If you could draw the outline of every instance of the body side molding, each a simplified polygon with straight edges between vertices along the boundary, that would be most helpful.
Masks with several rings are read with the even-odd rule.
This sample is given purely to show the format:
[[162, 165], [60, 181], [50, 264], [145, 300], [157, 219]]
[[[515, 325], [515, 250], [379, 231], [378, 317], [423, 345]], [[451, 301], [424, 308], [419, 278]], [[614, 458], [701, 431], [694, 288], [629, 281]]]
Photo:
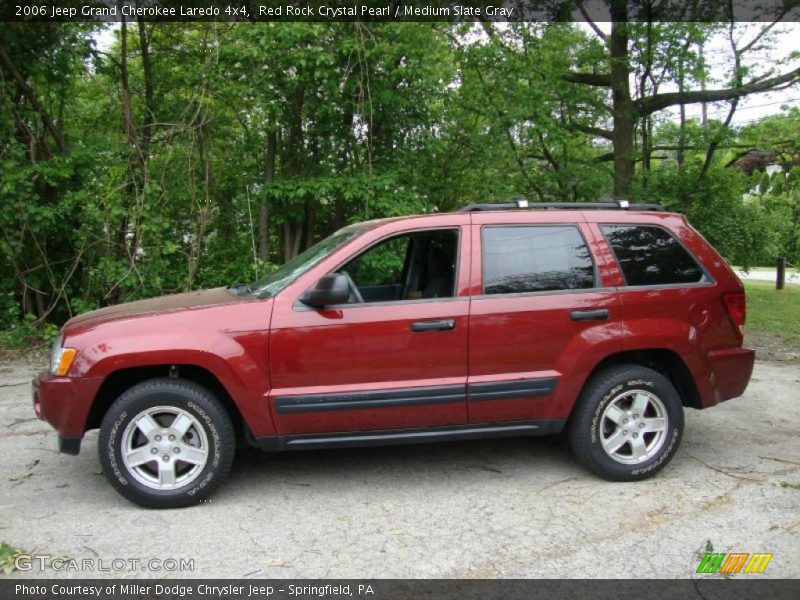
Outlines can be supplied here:
[[278, 451], [301, 450], [316, 448], [338, 448], [395, 445], [445, 441], [468, 440], [508, 437], [549, 435], [561, 432], [565, 426], [566, 420], [542, 420], [484, 424], [473, 424], [427, 428], [412, 428], [389, 430], [374, 430], [359, 432], [306, 434], [252, 438], [248, 441], [264, 451]]
[[509, 381], [477, 383], [467, 384], [469, 401], [498, 400], [509, 398], [532, 397], [545, 396], [550, 394], [554, 391], [558, 378], [550, 378], [528, 379]]
[[290, 413], [337, 410], [351, 410], [369, 408], [377, 408], [460, 402], [464, 402], [466, 398], [464, 385], [450, 385], [444, 386], [405, 388], [387, 390], [310, 394], [277, 396], [273, 399], [278, 413]]

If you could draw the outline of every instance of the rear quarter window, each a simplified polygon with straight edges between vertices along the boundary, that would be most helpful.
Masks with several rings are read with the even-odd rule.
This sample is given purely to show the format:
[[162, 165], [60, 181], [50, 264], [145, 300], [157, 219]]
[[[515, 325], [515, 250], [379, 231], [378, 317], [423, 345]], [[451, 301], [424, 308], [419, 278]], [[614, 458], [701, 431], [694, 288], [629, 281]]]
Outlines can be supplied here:
[[644, 286], [698, 283], [704, 280], [704, 273], [695, 258], [668, 232], [660, 227], [633, 225], [603, 225], [601, 228], [616, 258], [628, 286]]

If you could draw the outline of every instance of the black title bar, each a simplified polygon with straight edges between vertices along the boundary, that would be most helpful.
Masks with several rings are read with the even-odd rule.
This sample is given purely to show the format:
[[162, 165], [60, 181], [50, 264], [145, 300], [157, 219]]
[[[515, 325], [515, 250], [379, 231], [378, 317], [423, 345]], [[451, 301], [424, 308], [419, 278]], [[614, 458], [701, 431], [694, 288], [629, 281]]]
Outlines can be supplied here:
[[0, 0], [0, 20], [10, 22], [18, 21], [47, 22], [113, 22], [137, 20], [174, 22], [187, 21], [276, 22], [308, 21], [313, 22], [435, 22], [520, 21], [524, 22], [581, 21], [607, 22], [612, 21], [714, 22], [719, 21], [800, 21], [800, 0], [630, 0], [626, 3], [615, 2], [612, 13], [610, 0], [463, 0], [458, 2], [438, 0], [115, 0]]
[[702, 576], [697, 579], [673, 580], [469, 580], [447, 579], [433, 580], [363, 579], [338, 580], [236, 579], [198, 580], [94, 579], [0, 580], [0, 597], [11, 600], [219, 600], [245, 599], [254, 600], [475, 600], [531, 600], [561, 598], [601, 600], [640, 596], [655, 600], [703, 600], [796, 599], [800, 591], [800, 581], [742, 577], [735, 579]]

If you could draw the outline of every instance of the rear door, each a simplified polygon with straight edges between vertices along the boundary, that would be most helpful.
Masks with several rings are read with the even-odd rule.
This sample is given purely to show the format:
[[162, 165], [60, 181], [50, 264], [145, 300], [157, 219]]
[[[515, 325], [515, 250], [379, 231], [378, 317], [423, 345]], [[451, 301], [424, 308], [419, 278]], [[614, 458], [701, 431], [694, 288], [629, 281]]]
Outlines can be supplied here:
[[584, 223], [580, 212], [569, 211], [570, 220], [565, 220], [563, 213], [538, 211], [525, 222], [509, 222], [503, 213], [473, 214], [472, 302], [470, 315], [468, 409], [470, 424], [504, 421], [534, 421], [566, 418], [587, 375], [602, 357], [621, 349], [620, 305], [615, 287], [604, 287], [596, 259], [590, 249], [596, 239]]

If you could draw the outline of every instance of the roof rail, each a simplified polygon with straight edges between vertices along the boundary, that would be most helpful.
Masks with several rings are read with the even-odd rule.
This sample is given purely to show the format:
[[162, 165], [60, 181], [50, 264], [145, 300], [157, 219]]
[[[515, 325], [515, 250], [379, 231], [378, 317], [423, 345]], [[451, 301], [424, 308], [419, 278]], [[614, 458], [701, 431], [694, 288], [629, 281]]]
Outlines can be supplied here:
[[530, 202], [522, 197], [512, 201], [499, 203], [485, 203], [471, 204], [461, 208], [458, 212], [495, 211], [499, 210], [536, 209], [565, 209], [580, 210], [603, 209], [649, 211], [664, 211], [663, 206], [656, 204], [633, 204], [623, 199], [599, 202]]

